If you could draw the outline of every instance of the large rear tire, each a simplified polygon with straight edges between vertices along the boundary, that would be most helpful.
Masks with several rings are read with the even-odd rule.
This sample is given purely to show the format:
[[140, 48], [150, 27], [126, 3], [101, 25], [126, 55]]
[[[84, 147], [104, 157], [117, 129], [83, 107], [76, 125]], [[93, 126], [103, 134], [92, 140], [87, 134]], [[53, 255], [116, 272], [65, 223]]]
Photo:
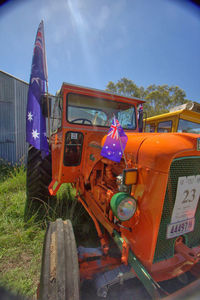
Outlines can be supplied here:
[[51, 202], [55, 201], [55, 197], [53, 197], [49, 194], [48, 187], [52, 179], [51, 153], [43, 158], [41, 151], [30, 145], [28, 151], [27, 168], [27, 172], [26, 195], [26, 199], [24, 217], [25, 221], [27, 221], [35, 215], [34, 221], [43, 220], [49, 213], [51, 206]]
[[79, 273], [78, 258], [76, 244], [74, 235], [72, 225], [70, 220], [62, 221], [61, 219], [57, 219], [55, 222], [51, 222], [48, 227], [46, 233], [43, 248], [42, 264], [40, 281], [39, 296], [39, 300], [79, 300]]

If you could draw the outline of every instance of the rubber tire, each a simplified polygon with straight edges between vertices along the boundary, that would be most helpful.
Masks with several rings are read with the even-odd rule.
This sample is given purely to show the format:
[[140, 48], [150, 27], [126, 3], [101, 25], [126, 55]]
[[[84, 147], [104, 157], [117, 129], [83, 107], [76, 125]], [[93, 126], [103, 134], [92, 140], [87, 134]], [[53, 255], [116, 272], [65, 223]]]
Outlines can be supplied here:
[[28, 151], [27, 165], [26, 198], [25, 208], [24, 215], [24, 220], [27, 221], [32, 218], [33, 215], [35, 215], [35, 221], [39, 221], [44, 219], [49, 213], [49, 207], [51, 207], [51, 203], [56, 199], [49, 194], [48, 187], [52, 179], [51, 153], [43, 158], [42, 157], [41, 151], [30, 145]]
[[39, 294], [39, 300], [80, 300], [79, 291], [79, 271], [78, 258], [76, 244], [73, 230], [72, 225], [70, 220], [65, 221], [58, 219], [54, 222], [50, 222], [46, 232], [43, 248], [42, 264], [40, 281]]

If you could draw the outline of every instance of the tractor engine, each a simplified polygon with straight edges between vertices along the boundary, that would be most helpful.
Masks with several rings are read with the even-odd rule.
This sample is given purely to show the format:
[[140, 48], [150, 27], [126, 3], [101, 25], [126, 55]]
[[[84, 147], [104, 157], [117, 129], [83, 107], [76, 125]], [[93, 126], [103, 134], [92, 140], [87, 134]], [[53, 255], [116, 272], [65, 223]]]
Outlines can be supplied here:
[[199, 212], [200, 180], [200, 159], [197, 147], [198, 137], [187, 134], [183, 135], [177, 133], [173, 134], [135, 134], [129, 134], [125, 154], [127, 165], [122, 157], [120, 164], [102, 157], [95, 165], [90, 175], [86, 195], [88, 205], [98, 220], [101, 213], [106, 221], [100, 221], [110, 233], [115, 230], [128, 241], [129, 247], [152, 275], [157, 282], [169, 279], [190, 269], [200, 258]]

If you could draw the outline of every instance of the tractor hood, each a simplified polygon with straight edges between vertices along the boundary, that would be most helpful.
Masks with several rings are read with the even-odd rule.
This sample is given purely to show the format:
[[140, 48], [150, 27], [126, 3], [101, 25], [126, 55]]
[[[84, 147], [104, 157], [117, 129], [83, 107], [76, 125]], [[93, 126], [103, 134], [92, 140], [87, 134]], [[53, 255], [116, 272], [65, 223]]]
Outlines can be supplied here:
[[199, 135], [195, 134], [177, 133], [142, 133], [138, 134], [130, 133], [126, 135], [128, 136], [128, 141], [125, 149], [125, 153], [132, 153], [134, 157], [135, 161], [137, 165], [156, 170], [162, 172], [168, 172], [170, 167], [171, 162], [175, 157], [179, 156], [200, 155], [200, 153], [197, 149], [197, 143]]
[[[165, 173], [169, 171], [170, 165], [172, 160], [176, 157], [196, 155], [200, 155], [200, 151], [197, 151], [198, 138], [200, 138], [200, 135], [195, 134], [181, 133], [127, 133], [128, 140], [125, 149], [125, 154], [131, 154], [131, 158], [138, 167], [144, 167], [156, 170], [157, 171]], [[102, 145], [104, 144], [106, 136], [102, 141]]]

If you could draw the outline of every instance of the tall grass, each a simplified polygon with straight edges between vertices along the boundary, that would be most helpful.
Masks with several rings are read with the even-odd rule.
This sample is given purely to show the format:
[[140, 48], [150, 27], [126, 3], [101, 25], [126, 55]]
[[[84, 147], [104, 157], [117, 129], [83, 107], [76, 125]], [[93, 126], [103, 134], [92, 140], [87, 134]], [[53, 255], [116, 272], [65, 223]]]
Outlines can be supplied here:
[[1, 175], [0, 182], [0, 284], [17, 293], [27, 295], [25, 296], [30, 296], [34, 294], [37, 288], [38, 281], [40, 270], [40, 264], [42, 247], [45, 229], [40, 228], [36, 223], [26, 228], [23, 220], [24, 212], [24, 206], [26, 194], [25, 188], [26, 184], [26, 177], [24, 167], [16, 167], [16, 168], [8, 166], [8, 168], [4, 165], [0, 165], [0, 171]]
[[[26, 198], [26, 172], [23, 166], [19, 167], [13, 167], [4, 164], [0, 164], [0, 285], [9, 289], [14, 293], [23, 295], [29, 297], [33, 296], [36, 292], [39, 281], [42, 250], [45, 231], [44, 223], [35, 223], [33, 218], [28, 223], [24, 224], [24, 210]], [[52, 213], [47, 218], [48, 221], [53, 221], [60, 217], [64, 219], [71, 219], [75, 233], [76, 239], [83, 244], [88, 240], [88, 236], [96, 236], [96, 232], [93, 224], [82, 206], [75, 199], [75, 192], [68, 183], [61, 186], [57, 195], [57, 199], [51, 209]]]
[[78, 243], [84, 245], [88, 246], [88, 236], [92, 237], [90, 241], [92, 245], [94, 240], [96, 236], [96, 230], [92, 221], [88, 214], [80, 203], [75, 199], [75, 195], [76, 191], [68, 184], [62, 184], [56, 196], [56, 200], [53, 206], [51, 204], [51, 212], [47, 218], [50, 221], [54, 221], [58, 218], [66, 219], [70, 219], [72, 223], [76, 239]]

